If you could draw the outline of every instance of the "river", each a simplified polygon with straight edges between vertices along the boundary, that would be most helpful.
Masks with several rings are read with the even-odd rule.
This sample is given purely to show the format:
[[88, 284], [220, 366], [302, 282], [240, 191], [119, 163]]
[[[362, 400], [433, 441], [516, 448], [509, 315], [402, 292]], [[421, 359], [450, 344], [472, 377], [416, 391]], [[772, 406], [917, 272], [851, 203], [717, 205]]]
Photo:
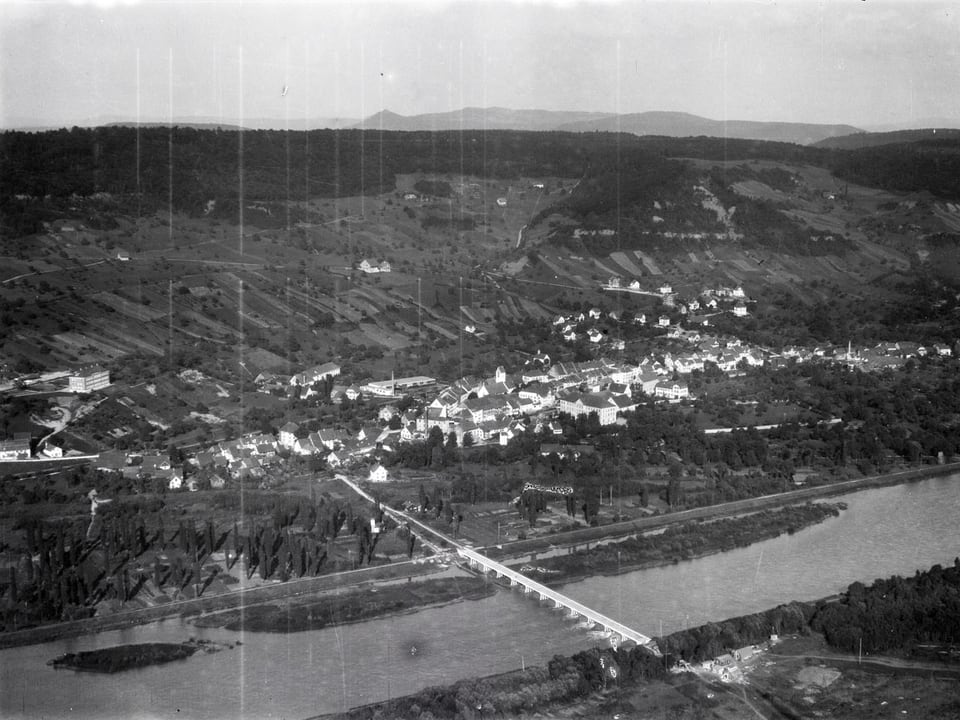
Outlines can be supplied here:
[[[504, 591], [484, 600], [456, 603], [415, 613], [336, 628], [283, 635], [196, 628], [178, 619], [117, 631], [0, 651], [0, 713], [1, 717], [142, 718], [298, 718], [340, 710], [464, 678], [512, 670], [524, 664], [543, 664], [557, 653], [568, 654], [603, 642], [530, 598]], [[665, 567], [591, 579], [563, 586], [564, 593], [646, 634], [667, 633], [688, 626], [762, 610], [790, 600], [809, 600], [836, 593], [855, 580], [867, 582], [894, 574], [908, 575], [937, 563], [947, 564], [960, 554], [960, 538], [954, 528], [960, 512], [960, 473], [903, 485], [867, 490], [841, 497], [849, 509], [819, 525], [743, 548]], [[45, 662], [63, 653], [134, 642], [179, 642], [193, 637], [240, 645], [220, 652], [111, 676], [52, 669]]]

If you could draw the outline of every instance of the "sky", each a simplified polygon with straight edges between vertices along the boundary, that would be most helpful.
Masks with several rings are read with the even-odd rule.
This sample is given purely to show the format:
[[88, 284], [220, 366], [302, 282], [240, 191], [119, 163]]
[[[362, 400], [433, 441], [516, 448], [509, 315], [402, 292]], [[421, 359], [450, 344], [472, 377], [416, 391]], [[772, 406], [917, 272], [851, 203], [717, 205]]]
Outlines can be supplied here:
[[467, 106], [633, 113], [654, 110], [682, 111], [714, 119], [836, 123], [867, 127], [910, 124], [932, 118], [960, 118], [960, 4], [953, 2], [847, 0], [615, 2], [437, 0], [256, 2], [204, 0], [128, 2], [61, 2], [0, 0], [0, 127], [68, 126], [118, 120], [211, 119], [226, 123], [267, 117], [278, 128], [317, 118], [363, 118], [384, 108], [402, 115], [451, 111]]

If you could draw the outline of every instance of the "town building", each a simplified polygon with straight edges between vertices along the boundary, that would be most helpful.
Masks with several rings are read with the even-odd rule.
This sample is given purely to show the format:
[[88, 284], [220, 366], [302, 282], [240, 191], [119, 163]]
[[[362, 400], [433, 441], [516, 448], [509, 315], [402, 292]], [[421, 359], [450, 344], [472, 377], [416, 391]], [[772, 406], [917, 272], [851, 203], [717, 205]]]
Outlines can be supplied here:
[[30, 447], [31, 437], [30, 433], [17, 433], [11, 438], [0, 441], [0, 460], [19, 460], [28, 459], [32, 456]]
[[68, 387], [68, 391], [79, 393], [86, 393], [105, 388], [110, 385], [110, 376], [109, 371], [98, 365], [91, 365], [78, 370], [74, 375], [69, 376]]
[[372, 381], [363, 386], [363, 390], [377, 396], [388, 397], [394, 397], [418, 390], [423, 390], [434, 387], [436, 383], [436, 378], [425, 376], [412, 376], [380, 381]]
[[664, 398], [673, 401], [678, 401], [681, 399], [689, 397], [689, 389], [686, 383], [678, 381], [661, 381], [655, 386], [654, 393], [655, 397], [660, 398]]

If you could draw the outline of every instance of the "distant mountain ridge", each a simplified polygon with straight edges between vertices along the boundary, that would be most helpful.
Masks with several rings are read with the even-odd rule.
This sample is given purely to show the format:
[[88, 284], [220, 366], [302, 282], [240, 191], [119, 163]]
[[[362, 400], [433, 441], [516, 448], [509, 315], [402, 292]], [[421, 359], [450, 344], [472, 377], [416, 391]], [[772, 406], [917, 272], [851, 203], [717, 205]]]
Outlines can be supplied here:
[[406, 116], [384, 110], [362, 120], [352, 127], [359, 129], [376, 129], [406, 131], [438, 131], [468, 129], [545, 131], [558, 130], [567, 124], [581, 122], [597, 122], [614, 116], [608, 113], [571, 111], [517, 110], [499, 107], [482, 108], [467, 107], [454, 111]]
[[36, 132], [46, 131], [75, 126], [84, 128], [103, 127], [179, 127], [200, 129], [247, 130], [264, 130], [271, 129], [299, 131], [319, 129], [345, 129], [358, 123], [358, 118], [307, 118], [301, 117], [275, 118], [255, 117], [240, 119], [233, 117], [222, 118], [206, 116], [163, 118], [149, 117], [138, 120], [119, 116], [101, 116], [63, 125], [51, 125], [24, 118], [11, 118], [0, 131], [13, 130]]
[[352, 127], [357, 128], [408, 131], [500, 129], [539, 131], [594, 132], [625, 132], [637, 135], [655, 135], [673, 137], [704, 136], [784, 142], [808, 145], [829, 138], [863, 132], [854, 126], [844, 125], [726, 120], [713, 120], [682, 112], [654, 111], [619, 115], [608, 113], [529, 110], [514, 110], [500, 107], [484, 108], [469, 107], [450, 112], [404, 116], [385, 110], [368, 117]]

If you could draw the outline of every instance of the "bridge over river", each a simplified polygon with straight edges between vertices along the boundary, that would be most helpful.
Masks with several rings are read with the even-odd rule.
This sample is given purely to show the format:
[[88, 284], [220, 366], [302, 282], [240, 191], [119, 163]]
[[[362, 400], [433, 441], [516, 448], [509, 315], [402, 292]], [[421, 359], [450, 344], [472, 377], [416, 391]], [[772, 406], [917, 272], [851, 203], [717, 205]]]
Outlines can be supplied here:
[[[416, 530], [422, 542], [435, 551], [441, 550], [430, 538], [442, 540], [463, 560], [472, 568], [487, 573], [493, 573], [496, 577], [509, 579], [510, 585], [522, 587], [524, 594], [534, 594], [541, 600], [552, 602], [554, 608], [566, 609], [571, 619], [583, 619], [609, 634], [611, 644], [615, 646], [628, 641], [644, 647], [659, 657], [660, 651], [651, 638], [572, 599], [554, 589], [548, 587], [478, 552], [459, 543], [452, 538], [403, 512], [379, 503], [384, 512], [398, 522]], [[376, 505], [378, 501], [353, 481], [339, 473], [338, 478], [367, 500]]]

